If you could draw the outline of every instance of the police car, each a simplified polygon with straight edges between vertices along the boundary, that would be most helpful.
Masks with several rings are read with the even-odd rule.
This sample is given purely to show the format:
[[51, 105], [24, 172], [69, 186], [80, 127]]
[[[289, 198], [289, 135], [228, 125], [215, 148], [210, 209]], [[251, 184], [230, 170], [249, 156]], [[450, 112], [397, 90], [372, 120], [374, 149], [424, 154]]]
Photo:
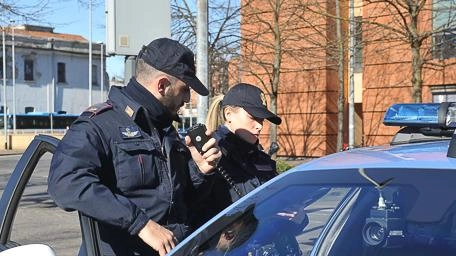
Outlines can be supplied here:
[[[456, 138], [453, 134], [456, 126], [456, 103], [424, 104], [399, 104], [389, 107], [384, 118], [384, 124], [401, 127], [389, 145], [355, 149], [337, 153], [302, 164], [276, 177], [247, 195], [210, 220], [179, 244], [170, 254], [176, 256], [199, 255], [250, 255], [254, 256], [299, 255], [335, 255], [339, 256], [368, 255], [456, 255]], [[2, 196], [0, 207], [1, 218], [0, 235], [0, 246], [4, 249], [8, 248], [8, 234], [11, 228], [18, 195], [8, 192], [13, 186], [20, 191], [25, 185], [13, 173]], [[83, 216], [81, 222], [84, 240], [89, 242], [88, 255], [102, 255], [97, 245], [96, 222]], [[45, 137], [39, 135], [32, 144], [36, 143], [51, 148]]]

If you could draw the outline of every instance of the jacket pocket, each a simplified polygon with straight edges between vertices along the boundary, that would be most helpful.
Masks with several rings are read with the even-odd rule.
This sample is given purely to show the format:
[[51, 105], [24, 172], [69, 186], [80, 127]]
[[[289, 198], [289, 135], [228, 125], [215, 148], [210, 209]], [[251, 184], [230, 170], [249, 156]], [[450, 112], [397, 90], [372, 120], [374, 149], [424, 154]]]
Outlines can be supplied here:
[[142, 187], [156, 187], [160, 182], [157, 167], [157, 161], [159, 161], [159, 151], [153, 147], [152, 141], [138, 140], [136, 141], [130, 141], [117, 143], [115, 166], [115, 170], [117, 183], [117, 186], [120, 190], [125, 192]]

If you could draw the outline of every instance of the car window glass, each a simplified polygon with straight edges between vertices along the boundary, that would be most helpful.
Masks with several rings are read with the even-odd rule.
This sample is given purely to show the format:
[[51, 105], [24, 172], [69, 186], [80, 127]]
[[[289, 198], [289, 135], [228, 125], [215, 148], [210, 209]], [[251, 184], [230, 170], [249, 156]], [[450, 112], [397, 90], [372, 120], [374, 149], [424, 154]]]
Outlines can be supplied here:
[[209, 239], [200, 249], [199, 255], [308, 255], [329, 218], [336, 208], [352, 188], [331, 188], [312, 186], [291, 186], [275, 194], [264, 201], [250, 207], [225, 228]]
[[[415, 256], [436, 255], [445, 256], [456, 255], [456, 216], [456, 206], [454, 197], [450, 200], [454, 203], [444, 204], [444, 209], [430, 209], [416, 218], [414, 212], [418, 204], [423, 204], [422, 197], [432, 193], [436, 196], [435, 191], [441, 190], [421, 183], [422, 186], [403, 185], [399, 186], [390, 185], [380, 190], [372, 187], [363, 187], [355, 202], [345, 218], [339, 217], [329, 230], [322, 248], [331, 248], [330, 250], [319, 255], [397, 255], [411, 255]], [[437, 196], [432, 200], [439, 200]]]
[[23, 245], [27, 244], [38, 243], [49, 245], [55, 250], [56, 255], [62, 256], [66, 255], [71, 256], [77, 255], [81, 241], [81, 234], [77, 212], [66, 212], [58, 207], [49, 196], [47, 192], [47, 180], [50, 162], [53, 154], [45, 153], [39, 161], [27, 185], [21, 198], [13, 224], [10, 240]]
[[[456, 198], [450, 194], [446, 194], [446, 199], [436, 196], [452, 190], [450, 183], [440, 180], [438, 189], [431, 180], [426, 181], [418, 176], [407, 178], [397, 174], [391, 185], [379, 189], [369, 183], [355, 184], [330, 184], [326, 186], [308, 185], [296, 185], [286, 186], [267, 196], [248, 201], [248, 208], [236, 207], [216, 224], [224, 223], [222, 227], [199, 246], [197, 255], [335, 255], [340, 256], [363, 255], [456, 255]], [[429, 200], [442, 200], [439, 204], [429, 202]], [[433, 179], [445, 179], [442, 171], [442, 175]], [[413, 184], [401, 184], [403, 179]], [[213, 225], [205, 229], [210, 233], [212, 229]], [[426, 210], [426, 205], [435, 207]]]

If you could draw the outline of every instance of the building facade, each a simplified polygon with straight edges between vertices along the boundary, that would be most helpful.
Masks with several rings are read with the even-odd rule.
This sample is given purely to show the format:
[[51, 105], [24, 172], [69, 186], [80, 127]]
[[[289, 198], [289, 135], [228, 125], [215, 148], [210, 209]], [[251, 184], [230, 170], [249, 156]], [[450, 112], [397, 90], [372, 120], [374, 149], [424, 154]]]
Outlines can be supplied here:
[[[5, 45], [0, 47], [5, 47], [5, 54], [0, 57], [0, 77], [3, 83], [3, 63], [5, 63], [6, 76], [6, 96], [3, 90], [0, 91], [2, 108], [6, 97], [7, 113], [12, 114], [22, 114], [28, 112], [65, 112], [69, 114], [80, 114], [89, 104], [89, 41], [78, 35], [55, 33], [52, 28], [39, 26], [23, 25], [5, 28]], [[109, 86], [109, 80], [106, 75], [105, 68], [101, 61], [106, 64], [105, 54], [100, 53], [102, 48], [100, 44], [92, 43], [92, 104], [105, 100]], [[13, 79], [13, 72], [16, 78]]]
[[[335, 20], [307, 10], [305, 1], [275, 1], [261, 0], [251, 1], [245, 0], [243, 4], [241, 23], [241, 53], [240, 76], [242, 81], [251, 83], [261, 87], [269, 97], [268, 106], [282, 117], [282, 124], [277, 127], [277, 141], [280, 146], [278, 156], [297, 157], [316, 157], [328, 154], [336, 151], [339, 88], [337, 68], [338, 64], [335, 44], [336, 26]], [[262, 132], [262, 144], [268, 146], [271, 131], [268, 121]], [[318, 6], [324, 13], [334, 13], [334, 3], [321, 2]]]
[[[456, 101], [456, 3], [451, 0], [435, 0], [431, 1], [399, 1], [395, 2], [379, 1], [369, 4], [359, 5], [359, 13], [365, 21], [361, 27], [363, 41], [361, 70], [362, 74], [362, 89], [363, 141], [365, 145], [376, 145], [388, 143], [398, 128], [383, 126], [382, 122], [385, 109], [394, 103], [403, 102], [407, 103], [419, 101], [424, 102], [433, 102]], [[422, 82], [421, 86], [414, 88], [414, 73]], [[407, 3], [410, 8], [401, 5], [391, 6], [395, 3]], [[416, 98], [414, 93], [421, 90], [421, 97]], [[424, 3], [420, 7], [417, 3]]]
[[[353, 98], [354, 114], [354, 147], [387, 144], [396, 132], [395, 128], [382, 127], [383, 114], [387, 107], [395, 103], [415, 102], [413, 75], [422, 81], [420, 101], [425, 102], [456, 101], [456, 7], [452, 0], [417, 1], [381, 1], [355, 0], [354, 15], [350, 16], [349, 1], [305, 0], [274, 1], [268, 0], [243, 0], [241, 12], [241, 59], [238, 67], [241, 81], [257, 84], [270, 96], [268, 103], [283, 118], [283, 123], [277, 127], [277, 140], [280, 146], [278, 156], [297, 157], [317, 157], [336, 152], [337, 134], [342, 124], [344, 145], [349, 144], [349, 102]], [[262, 136], [263, 144], [267, 146], [271, 131], [266, 126]], [[353, 17], [353, 31], [349, 34], [349, 17]], [[417, 64], [421, 65], [419, 71], [411, 72]], [[417, 51], [413, 49], [414, 43], [420, 43]], [[409, 9], [400, 4], [411, 4]], [[353, 90], [348, 86], [353, 80]], [[350, 38], [354, 44], [350, 48]], [[344, 120], [339, 119], [341, 112]]]

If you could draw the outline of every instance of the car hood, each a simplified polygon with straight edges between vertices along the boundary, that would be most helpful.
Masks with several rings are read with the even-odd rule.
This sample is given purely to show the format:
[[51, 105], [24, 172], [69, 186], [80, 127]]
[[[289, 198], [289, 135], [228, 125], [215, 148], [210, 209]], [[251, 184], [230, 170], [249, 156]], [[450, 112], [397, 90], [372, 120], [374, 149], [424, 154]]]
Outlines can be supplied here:
[[397, 145], [391, 145], [354, 149], [333, 154], [310, 161], [293, 169], [299, 171], [321, 169], [331, 169], [364, 168], [403, 168], [426, 169], [456, 169], [456, 159], [447, 157], [447, 152], [450, 140], [443, 141], [419, 143]]

